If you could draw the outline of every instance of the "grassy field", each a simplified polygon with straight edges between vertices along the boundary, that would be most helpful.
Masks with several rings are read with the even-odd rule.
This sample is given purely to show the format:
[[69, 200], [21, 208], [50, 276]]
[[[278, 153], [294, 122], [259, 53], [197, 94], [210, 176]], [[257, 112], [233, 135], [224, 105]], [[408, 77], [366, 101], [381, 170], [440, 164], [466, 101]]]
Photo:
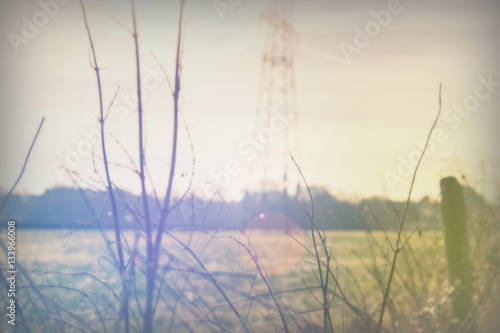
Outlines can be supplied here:
[[[278, 231], [258, 230], [245, 237], [240, 233], [227, 231], [216, 234], [175, 232], [175, 237], [189, 247], [201, 262], [203, 266], [186, 249], [173, 239], [165, 239], [161, 273], [162, 293], [158, 300], [155, 319], [158, 330], [187, 331], [188, 327], [197, 331], [220, 331], [212, 322], [219, 322], [230, 331], [239, 331], [241, 326], [221, 293], [215, 287], [211, 278], [216, 280], [233, 305], [254, 331], [273, 332], [279, 330], [281, 323], [277, 303], [292, 331], [315, 330], [323, 325], [320, 282], [310, 232], [297, 231], [289, 235]], [[74, 326], [77, 332], [88, 321], [96, 331], [112, 331], [119, 312], [119, 275], [107, 259], [111, 259], [99, 231], [79, 231], [74, 233], [58, 230], [45, 231], [21, 230], [18, 234], [18, 260], [28, 269], [38, 273], [30, 274], [52, 308]], [[392, 252], [383, 232], [327, 231], [325, 235], [328, 249], [333, 255], [330, 265], [338, 284], [331, 279], [330, 313], [337, 331], [355, 332], [361, 330], [363, 322], [351, 307], [346, 305], [340, 291], [345, 295], [345, 300], [375, 321], [379, 311], [382, 298], [381, 286], [388, 277], [388, 259]], [[415, 235], [402, 253], [391, 291], [389, 311], [383, 326], [390, 330], [407, 332], [418, 331], [423, 324], [418, 314], [430, 309], [434, 317], [426, 319], [425, 325], [437, 328], [449, 315], [447, 276], [443, 237], [441, 231], [424, 231], [421, 236]], [[136, 325], [140, 327], [145, 281], [144, 275], [137, 273], [134, 277], [130, 277], [133, 315]], [[40, 332], [50, 332], [58, 324], [38, 302], [25, 300], [24, 315], [43, 322]], [[140, 270], [144, 265], [144, 253], [138, 251], [133, 262]], [[20, 302], [25, 294], [23, 288], [30, 289], [25, 281], [18, 285]], [[130, 247], [134, 241], [134, 234], [127, 231], [125, 235]], [[387, 233], [388, 238], [393, 240], [395, 233]], [[256, 269], [256, 259], [263, 275]], [[77, 315], [65, 316], [64, 312], [71, 312]], [[144, 244], [139, 243], [138, 249], [144, 249]], [[2, 320], [2, 331], [7, 327]], [[106, 235], [112, 240], [112, 232]]]

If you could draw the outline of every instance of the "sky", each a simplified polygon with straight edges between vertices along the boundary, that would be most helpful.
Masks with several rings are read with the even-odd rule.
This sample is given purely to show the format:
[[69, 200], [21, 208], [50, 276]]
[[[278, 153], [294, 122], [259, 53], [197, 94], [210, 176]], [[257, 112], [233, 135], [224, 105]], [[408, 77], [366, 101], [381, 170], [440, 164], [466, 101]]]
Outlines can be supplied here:
[[[298, 40], [294, 61], [298, 116], [292, 121], [300, 144], [289, 148], [309, 185], [325, 187], [334, 195], [351, 199], [374, 196], [386, 196], [395, 200], [406, 199], [416, 164], [439, 109], [439, 88], [441, 83], [442, 111], [417, 176], [413, 197], [438, 196], [440, 178], [453, 175], [494, 199], [500, 179], [500, 154], [497, 146], [500, 98], [500, 48], [498, 43], [500, 2], [492, 0], [382, 1], [296, 0], [291, 18]], [[73, 186], [73, 182], [60, 166], [70, 170], [80, 186], [97, 189], [100, 179], [93, 166], [102, 174], [102, 153], [97, 139], [99, 106], [95, 74], [90, 63], [90, 49], [79, 0], [20, 0], [0, 3], [0, 190], [8, 191], [19, 175], [27, 152], [42, 118], [44, 123], [17, 192], [39, 194], [54, 186]], [[193, 193], [207, 197], [207, 184], [215, 184], [226, 200], [238, 199], [249, 185], [250, 160], [237, 149], [262, 129], [254, 126], [259, 92], [266, 26], [261, 16], [273, 5], [271, 0], [228, 0], [212, 1], [186, 0], [183, 24], [181, 110], [185, 123], [180, 124], [179, 159], [175, 176], [176, 194], [182, 193], [188, 185], [195, 157]], [[137, 193], [140, 185], [138, 176], [131, 169], [131, 160], [138, 166], [137, 108], [133, 101], [135, 88], [135, 61], [130, 2], [114, 0], [96, 1], [84, 1], [101, 72], [105, 109], [117, 96], [109, 111], [107, 140], [115, 186]], [[169, 80], [173, 80], [179, 1], [137, 0], [136, 7], [144, 95], [147, 164], [151, 180], [147, 188], [163, 193], [166, 187], [171, 148], [173, 101], [169, 86], [157, 62], [163, 66]], [[292, 161], [288, 159], [290, 170], [295, 170]]]

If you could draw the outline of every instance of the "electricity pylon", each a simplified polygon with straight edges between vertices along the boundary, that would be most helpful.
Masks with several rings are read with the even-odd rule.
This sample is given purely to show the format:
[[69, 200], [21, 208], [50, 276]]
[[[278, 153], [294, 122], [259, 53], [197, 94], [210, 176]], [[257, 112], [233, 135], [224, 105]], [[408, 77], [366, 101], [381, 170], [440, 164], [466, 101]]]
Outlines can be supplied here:
[[285, 200], [293, 193], [297, 194], [299, 181], [297, 169], [293, 168], [290, 152], [297, 159], [299, 154], [298, 123], [295, 82], [294, 57], [297, 44], [297, 35], [292, 25], [291, 20], [293, 8], [293, 1], [287, 0], [275, 0], [267, 12], [263, 13], [261, 17], [265, 30], [265, 42], [261, 65], [261, 73], [255, 122], [255, 130], [259, 143], [263, 146], [262, 150], [255, 159], [250, 167], [251, 187], [259, 186], [256, 190], [265, 196], [260, 199], [262, 210], [266, 210], [265, 205], [266, 198], [265, 194], [271, 192], [282, 192]]

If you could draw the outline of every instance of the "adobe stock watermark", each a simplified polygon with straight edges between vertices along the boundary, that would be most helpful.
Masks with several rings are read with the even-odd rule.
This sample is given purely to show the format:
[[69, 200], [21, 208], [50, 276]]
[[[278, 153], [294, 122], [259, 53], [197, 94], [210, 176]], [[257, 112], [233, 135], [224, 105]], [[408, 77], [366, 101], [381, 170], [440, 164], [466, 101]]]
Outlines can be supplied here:
[[383, 29], [389, 26], [392, 21], [393, 17], [399, 14], [404, 10], [400, 0], [390, 0], [387, 4], [386, 9], [382, 9], [378, 11], [372, 10], [371, 9], [370, 14], [373, 19], [369, 21], [361, 28], [355, 25], [354, 30], [355, 34], [351, 43], [343, 42], [339, 45], [341, 52], [349, 65], [352, 61], [352, 56], [355, 54], [359, 54], [363, 50], [369, 46], [373, 39], [380, 35]]
[[22, 23], [21, 29], [19, 33], [12, 32], [8, 32], [6, 36], [11, 46], [15, 53], [19, 53], [21, 45], [25, 45], [39, 34], [40, 30], [46, 27], [51, 19], [55, 17], [60, 11], [61, 6], [68, 4], [71, 0], [39, 0], [37, 3], [40, 9], [29, 17], [24, 16], [20, 19]]
[[218, 16], [221, 21], [222, 21], [226, 18], [224, 16], [226, 12], [231, 12], [236, 8], [241, 5], [244, 1], [245, 0], [214, 0], [212, 3], [214, 9]]
[[[457, 130], [463, 122], [463, 120], [469, 118], [479, 107], [481, 102], [489, 99], [500, 85], [500, 81], [494, 81], [492, 73], [486, 77], [480, 75], [477, 79], [479, 83], [476, 86], [473, 93], [465, 97], [461, 103], [452, 105], [454, 107], [443, 110], [441, 119], [454, 130]], [[385, 172], [384, 177], [390, 191], [393, 192], [396, 190], [396, 186], [412, 176], [425, 147], [426, 139], [415, 140], [416, 148], [410, 152], [408, 156], [398, 155], [399, 164], [397, 168], [397, 172]], [[435, 151], [438, 145], [445, 142], [448, 137], [445, 130], [440, 127], [435, 127], [430, 139], [423, 159], [432, 155]]]
[[436, 330], [440, 328], [443, 313], [447, 303], [451, 303], [464, 292], [467, 290], [467, 287], [459, 281], [457, 285], [450, 287], [440, 299], [430, 298], [427, 302], [426, 306], [420, 311], [411, 315], [409, 319], [410, 325], [418, 329], [418, 332], [427, 332], [430, 330]]
[[[100, 126], [89, 130], [85, 129], [81, 132], [84, 138], [80, 140], [73, 146], [69, 145], [65, 147], [66, 152], [62, 161], [53, 161], [51, 164], [53, 171], [61, 182], [66, 174], [65, 170], [75, 171], [80, 167], [83, 162], [85, 157], [91, 155], [95, 145], [99, 143], [101, 139], [101, 133]], [[111, 116], [114, 116], [121, 120], [126, 119], [133, 111], [137, 110], [137, 104], [138, 100], [136, 87], [132, 87], [129, 92], [119, 95], [111, 109], [110, 113], [105, 120], [104, 125], [106, 132], [111, 133], [116, 129], [115, 122]], [[166, 79], [160, 65], [156, 64], [155, 68], [147, 65], [144, 69], [144, 74], [141, 80], [142, 85], [141, 90], [144, 99], [153, 91], [162, 85]]]
[[[190, 221], [190, 216], [202, 213], [205, 208], [205, 202], [210, 200], [222, 188], [227, 187], [230, 183], [232, 178], [240, 175], [243, 171], [243, 167], [242, 163], [235, 159], [227, 161], [223, 170], [208, 173], [210, 178], [204, 183], [201, 195], [195, 195], [196, 199], [193, 206], [189, 201], [184, 201], [180, 208], [184, 221]], [[237, 147], [237, 152], [240, 157], [244, 159], [244, 163], [250, 163], [255, 160], [260, 152], [273, 142], [276, 136], [283, 132], [286, 126], [289, 126], [296, 116], [290, 112], [286, 114], [275, 109], [273, 109], [269, 127], [263, 128], [252, 135], [248, 136], [245, 140], [239, 143]]]

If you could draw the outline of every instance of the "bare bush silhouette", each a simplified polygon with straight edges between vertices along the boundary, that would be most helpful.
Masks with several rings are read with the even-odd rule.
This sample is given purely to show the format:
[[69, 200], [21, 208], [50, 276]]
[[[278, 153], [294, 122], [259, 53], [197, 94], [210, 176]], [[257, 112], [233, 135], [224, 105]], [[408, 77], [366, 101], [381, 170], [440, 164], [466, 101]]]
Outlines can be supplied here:
[[[180, 148], [179, 141], [183, 121], [190, 140], [190, 134], [180, 108], [183, 59], [183, 19], [185, 0], [180, 0], [175, 48], [174, 79], [170, 81], [164, 67], [155, 56], [170, 87], [166, 93], [172, 95], [172, 120], [164, 126], [172, 126], [166, 187], [163, 194], [158, 190], [149, 172], [143, 99], [139, 30], [134, 1], [131, 2], [131, 30], [118, 21], [130, 34], [134, 57], [134, 78], [137, 97], [137, 151], [132, 152], [107, 130], [106, 123], [117, 93], [104, 91], [99, 64], [99, 50], [95, 44], [84, 1], [80, 0], [83, 21], [90, 48], [91, 67], [96, 76], [100, 150], [91, 154], [95, 176], [89, 180], [70, 170], [65, 170], [74, 182], [92, 218], [84, 225], [95, 225], [103, 239], [88, 239], [78, 230], [65, 231], [66, 237], [80, 237], [98, 248], [91, 258], [98, 268], [94, 271], [83, 264], [73, 267], [59, 266], [51, 270], [35, 265], [29, 268], [18, 262], [18, 331], [63, 332], [179, 332], [396, 332], [469, 331], [473, 327], [487, 331], [496, 326], [477, 325], [479, 321], [494, 322], [496, 301], [491, 295], [498, 291], [498, 208], [475, 197], [471, 247], [475, 296], [470, 308], [458, 324], [447, 310], [458, 289], [441, 281], [445, 265], [438, 237], [425, 236], [426, 217], [439, 205], [439, 198], [432, 200], [416, 222], [409, 223], [413, 190], [420, 164], [441, 112], [441, 85], [439, 89], [439, 110], [413, 175], [407, 198], [402, 207], [392, 207], [383, 213], [384, 219], [394, 219], [394, 228], [367, 204], [359, 215], [366, 228], [365, 255], [354, 251], [353, 258], [361, 263], [358, 272], [342, 264], [331, 239], [335, 235], [320, 222], [322, 216], [315, 206], [316, 200], [297, 161], [289, 156], [307, 190], [306, 199], [289, 204], [303, 210], [299, 223], [282, 214], [262, 213], [250, 223], [239, 221], [219, 191], [200, 209], [194, 207], [196, 198], [190, 190], [195, 172], [194, 148], [191, 141], [192, 168], [188, 187], [176, 198], [174, 194]], [[132, 173], [140, 186], [140, 196], [130, 197], [113, 178], [119, 167]], [[108, 197], [109, 216], [101, 216], [81, 185], [89, 182]], [[174, 219], [175, 210], [184, 204], [191, 209], [190, 220], [180, 227]], [[113, 141], [127, 157], [129, 165], [117, 164], [108, 147]], [[42, 120], [19, 177], [2, 202], [1, 211], [23, 175], [29, 156], [43, 124]], [[424, 228], [424, 237], [431, 238], [425, 248], [435, 256], [420, 252], [413, 242]], [[221, 211], [233, 224], [221, 226], [206, 220], [220, 218]], [[102, 221], [107, 218], [112, 222], [112, 231], [104, 230]], [[216, 202], [219, 206], [216, 214], [208, 215], [208, 208]], [[69, 244], [66, 255], [77, 251], [78, 244]], [[7, 276], [2, 275], [1, 286], [8, 291]], [[108, 94], [114, 97], [107, 107], [103, 101]], [[283, 257], [277, 248], [286, 241]], [[8, 249], [0, 239], [1, 250], [7, 255]], [[308, 226], [304, 232], [299, 226]]]

